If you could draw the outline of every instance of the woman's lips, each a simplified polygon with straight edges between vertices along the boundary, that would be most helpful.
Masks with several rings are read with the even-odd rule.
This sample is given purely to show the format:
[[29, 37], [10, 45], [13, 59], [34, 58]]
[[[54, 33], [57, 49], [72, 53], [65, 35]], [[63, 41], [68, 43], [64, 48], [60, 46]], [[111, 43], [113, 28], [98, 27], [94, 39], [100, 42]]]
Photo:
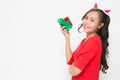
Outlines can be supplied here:
[[87, 26], [82, 27], [86, 29], [89, 28], [91, 28]]

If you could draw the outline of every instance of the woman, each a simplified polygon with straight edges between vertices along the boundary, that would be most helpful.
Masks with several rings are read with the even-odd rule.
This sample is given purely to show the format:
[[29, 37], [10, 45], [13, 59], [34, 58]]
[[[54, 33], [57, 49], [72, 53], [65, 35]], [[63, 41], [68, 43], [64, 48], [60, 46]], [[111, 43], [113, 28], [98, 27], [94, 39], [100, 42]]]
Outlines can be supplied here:
[[82, 24], [78, 29], [79, 32], [80, 30], [80, 28], [83, 27], [83, 30], [86, 34], [86, 38], [82, 40], [82, 41], [78, 47], [74, 52], [71, 51], [70, 40], [70, 32], [68, 31], [66, 31], [65, 27], [62, 27], [61, 30], [65, 38], [66, 44], [66, 56], [67, 64], [69, 64], [69, 71], [72, 76], [72, 80], [99, 80], [99, 74], [100, 70], [104, 73], [106, 73], [106, 71], [104, 71], [108, 69], [108, 66], [106, 56], [107, 56], [109, 52], [108, 51], [108, 41], [109, 33], [108, 29], [110, 21], [110, 17], [100, 9], [92, 9], [85, 13], [85, 14], [82, 18]]

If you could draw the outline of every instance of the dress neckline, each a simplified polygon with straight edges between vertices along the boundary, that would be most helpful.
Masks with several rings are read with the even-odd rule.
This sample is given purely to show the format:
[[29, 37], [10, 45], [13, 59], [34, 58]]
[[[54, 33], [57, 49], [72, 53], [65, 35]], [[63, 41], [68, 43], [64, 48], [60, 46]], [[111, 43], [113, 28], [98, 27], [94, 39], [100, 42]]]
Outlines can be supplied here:
[[87, 39], [85, 38], [83, 39], [82, 44], [86, 43], [88, 40], [98, 37], [101, 37], [98, 35], [94, 35], [96, 36], [93, 36]]

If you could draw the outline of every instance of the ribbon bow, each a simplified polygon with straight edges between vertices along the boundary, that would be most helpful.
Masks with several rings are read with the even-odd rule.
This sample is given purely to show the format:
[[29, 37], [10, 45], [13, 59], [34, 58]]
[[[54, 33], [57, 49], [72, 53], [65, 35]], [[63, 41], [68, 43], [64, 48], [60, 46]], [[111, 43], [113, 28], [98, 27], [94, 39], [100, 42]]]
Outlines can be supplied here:
[[[94, 8], [97, 9], [98, 7], [97, 3], [95, 3]], [[103, 10], [107, 13], [108, 13], [112, 10]]]

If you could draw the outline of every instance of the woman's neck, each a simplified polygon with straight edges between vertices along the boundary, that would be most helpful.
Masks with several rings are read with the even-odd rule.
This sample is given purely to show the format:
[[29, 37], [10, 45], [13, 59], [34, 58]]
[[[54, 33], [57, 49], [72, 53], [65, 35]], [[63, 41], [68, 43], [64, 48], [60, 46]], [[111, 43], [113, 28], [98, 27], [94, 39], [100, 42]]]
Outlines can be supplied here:
[[88, 39], [92, 37], [97, 35], [97, 33], [90, 33], [92, 34], [87, 34], [86, 37], [86, 39]]

